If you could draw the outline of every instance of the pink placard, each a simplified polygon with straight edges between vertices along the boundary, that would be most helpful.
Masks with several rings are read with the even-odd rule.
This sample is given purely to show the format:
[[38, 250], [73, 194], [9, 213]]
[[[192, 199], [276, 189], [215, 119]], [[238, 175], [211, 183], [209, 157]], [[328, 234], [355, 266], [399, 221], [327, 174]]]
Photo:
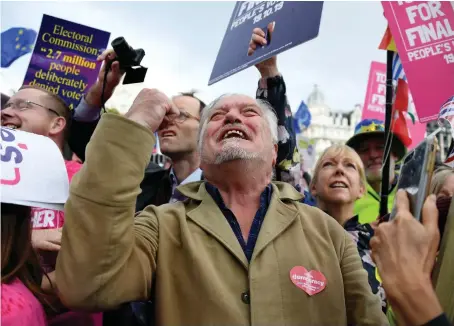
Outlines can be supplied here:
[[376, 119], [383, 120], [385, 115], [386, 99], [386, 65], [387, 64], [373, 61], [371, 64], [368, 83], [367, 86], [365, 101], [363, 106], [362, 119]]
[[393, 2], [383, 1], [382, 5], [401, 60], [408, 81], [408, 85], [412, 94], [418, 116], [421, 122], [427, 122], [437, 119], [440, 108], [444, 102], [454, 94], [454, 1], [399, 1]]
[[[378, 62], [372, 62], [371, 65], [365, 100], [362, 113], [362, 120], [367, 119], [377, 119], [383, 121], [385, 120], [386, 98], [386, 64]], [[409, 148], [410, 149], [414, 148], [417, 145], [424, 139], [426, 131], [426, 123], [421, 123], [417, 121], [413, 124], [410, 117], [407, 115], [407, 124], [412, 141], [412, 143]]]

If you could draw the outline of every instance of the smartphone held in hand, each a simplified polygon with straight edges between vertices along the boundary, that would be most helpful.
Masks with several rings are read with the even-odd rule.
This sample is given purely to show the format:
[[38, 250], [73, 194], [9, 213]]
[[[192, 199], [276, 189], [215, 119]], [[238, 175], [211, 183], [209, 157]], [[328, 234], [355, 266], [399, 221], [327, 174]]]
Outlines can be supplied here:
[[[398, 189], [403, 189], [407, 192], [410, 202], [410, 210], [413, 216], [420, 222], [422, 208], [427, 197], [432, 176], [434, 170], [438, 143], [436, 135], [432, 134], [426, 138], [423, 142], [407, 154], [402, 165], [401, 171], [397, 185]], [[394, 202], [393, 210], [390, 215], [390, 220], [394, 219], [397, 213], [396, 206], [396, 202]]]

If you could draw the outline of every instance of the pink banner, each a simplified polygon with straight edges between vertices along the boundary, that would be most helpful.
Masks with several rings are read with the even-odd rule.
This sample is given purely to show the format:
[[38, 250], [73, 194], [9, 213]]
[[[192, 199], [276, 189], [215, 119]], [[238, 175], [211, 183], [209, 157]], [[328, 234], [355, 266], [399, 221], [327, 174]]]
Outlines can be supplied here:
[[[386, 64], [378, 62], [372, 62], [371, 65], [365, 100], [362, 113], [362, 120], [367, 119], [377, 119], [383, 121], [385, 120], [386, 98]], [[414, 125], [411, 119], [408, 115], [407, 118], [407, 124], [412, 142], [409, 149], [413, 148], [417, 145], [424, 139], [426, 131], [426, 124], [416, 121]]]
[[416, 107], [420, 122], [425, 122], [436, 120], [441, 106], [446, 101], [454, 94], [454, 2], [446, 1], [401, 1], [391, 2], [383, 1], [382, 5], [401, 60]]
[[367, 87], [365, 101], [363, 107], [362, 119], [375, 119], [384, 120], [385, 113], [386, 99], [386, 65], [387, 64], [373, 61], [371, 65]]

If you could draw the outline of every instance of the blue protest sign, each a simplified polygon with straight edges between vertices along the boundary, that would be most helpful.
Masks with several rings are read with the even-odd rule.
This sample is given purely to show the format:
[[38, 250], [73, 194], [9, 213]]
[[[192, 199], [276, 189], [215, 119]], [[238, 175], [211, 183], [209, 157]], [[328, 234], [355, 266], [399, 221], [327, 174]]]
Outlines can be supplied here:
[[[211, 74], [208, 85], [212, 84], [280, 53], [312, 39], [318, 36], [323, 5], [322, 1], [309, 2], [291, 1], [238, 1], [234, 9]], [[250, 57], [247, 53], [252, 34], [254, 28], [258, 27], [265, 31], [268, 25], [273, 22], [275, 23], [272, 37], [269, 43], [264, 47], [255, 51]]]
[[35, 85], [46, 89], [60, 96], [72, 110], [79, 102], [81, 97], [96, 81], [102, 63], [95, 60], [105, 50], [108, 44], [110, 33], [83, 25], [47, 15], [43, 15], [42, 22], [29, 66], [24, 79], [24, 85]]

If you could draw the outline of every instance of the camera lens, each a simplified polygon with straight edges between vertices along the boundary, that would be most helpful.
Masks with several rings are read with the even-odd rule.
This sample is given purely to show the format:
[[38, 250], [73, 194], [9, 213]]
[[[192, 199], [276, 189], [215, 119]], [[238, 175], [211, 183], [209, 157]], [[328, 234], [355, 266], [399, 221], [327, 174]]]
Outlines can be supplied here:
[[128, 58], [131, 56], [131, 52], [133, 52], [133, 50], [129, 45], [126, 40], [122, 37], [119, 37], [114, 40], [113, 40], [111, 44], [115, 52], [119, 58]]

